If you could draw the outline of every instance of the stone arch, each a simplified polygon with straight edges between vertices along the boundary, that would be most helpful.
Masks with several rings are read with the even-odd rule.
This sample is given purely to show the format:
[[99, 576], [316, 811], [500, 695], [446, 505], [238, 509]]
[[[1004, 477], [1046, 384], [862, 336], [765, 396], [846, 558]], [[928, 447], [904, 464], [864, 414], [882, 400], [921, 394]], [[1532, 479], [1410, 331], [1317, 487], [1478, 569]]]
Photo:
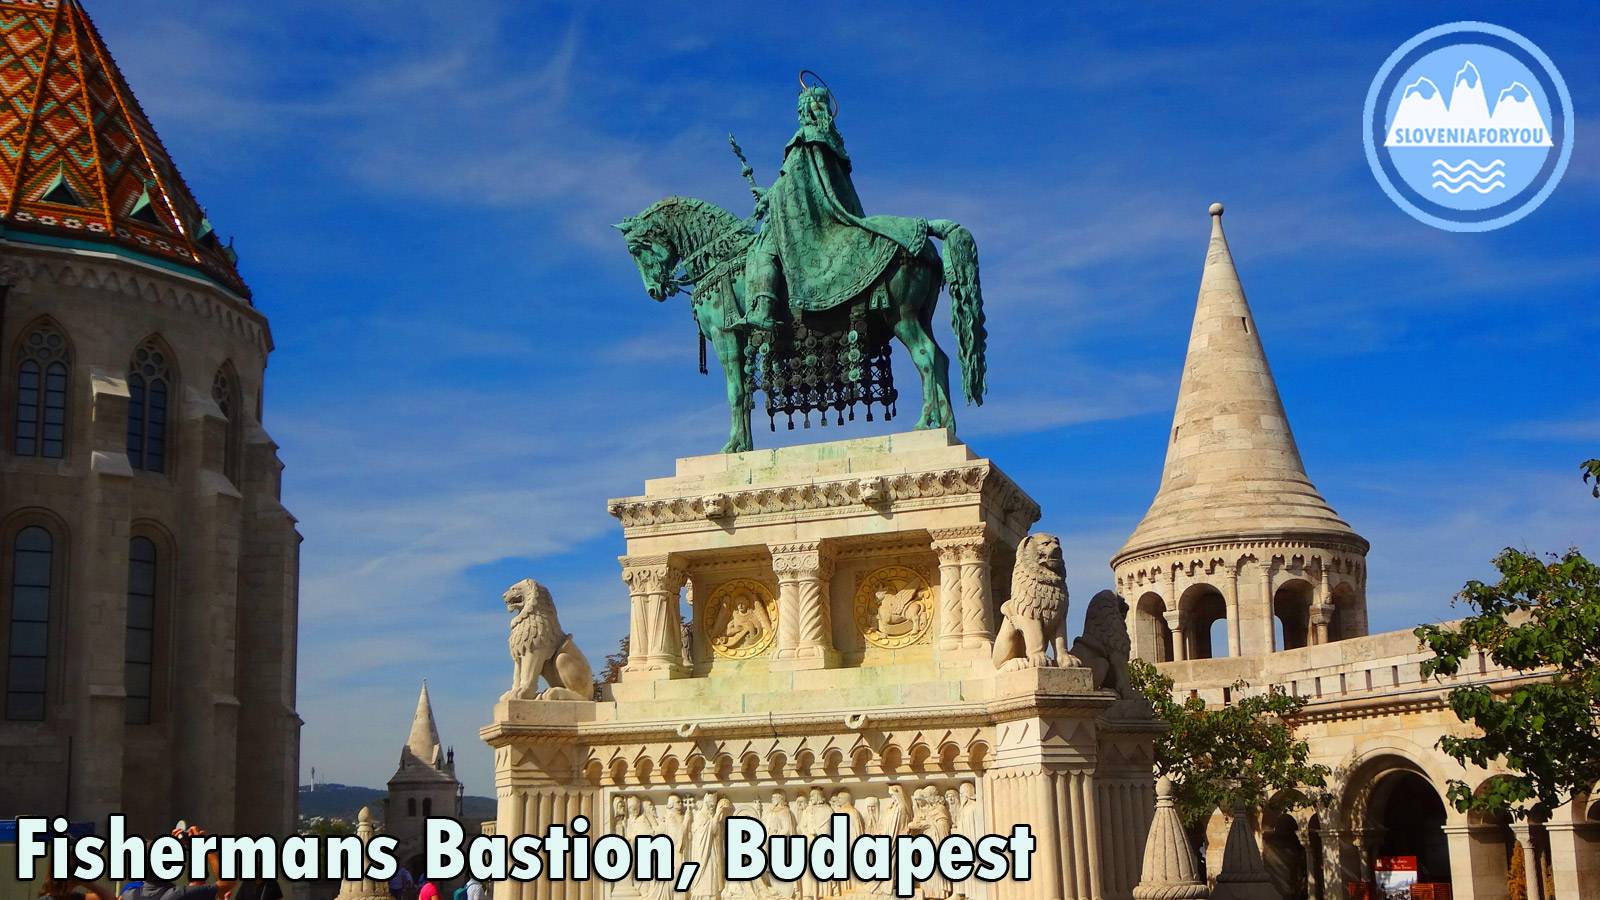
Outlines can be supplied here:
[[1360, 599], [1359, 592], [1353, 583], [1342, 581], [1332, 587], [1331, 600], [1334, 609], [1333, 618], [1329, 628], [1329, 637], [1331, 641], [1343, 640], [1361, 636], [1361, 630], [1359, 613]]
[[1362, 836], [1359, 849], [1347, 838], [1341, 837], [1341, 864], [1346, 871], [1357, 869], [1361, 881], [1373, 881], [1372, 867], [1376, 859], [1391, 856], [1417, 856], [1420, 883], [1452, 882], [1453, 874], [1446, 826], [1453, 823], [1452, 812], [1445, 802], [1445, 781], [1437, 776], [1438, 767], [1430, 765], [1432, 754], [1405, 740], [1389, 738], [1372, 742], [1354, 754], [1344, 771], [1343, 786], [1337, 801], [1340, 832]]
[[[181, 632], [178, 606], [174, 601], [177, 583], [176, 578], [180, 550], [171, 531], [154, 519], [137, 519], [131, 523], [127, 547], [128, 581], [126, 599], [127, 633], [124, 656], [134, 653], [137, 626], [147, 623], [151, 632], [146, 660], [124, 659], [125, 725], [139, 725], [158, 721], [168, 706], [169, 678], [173, 636]], [[144, 664], [149, 683], [143, 686], [143, 710], [137, 701], [141, 694], [133, 682], [139, 680], [139, 663]], [[147, 611], [140, 608], [145, 602], [150, 606]]]
[[225, 359], [214, 374], [211, 387], [211, 396], [225, 420], [224, 437], [222, 449], [221, 467], [225, 476], [238, 487], [242, 480], [244, 404], [244, 393], [239, 374], [232, 361]]
[[1303, 828], [1301, 822], [1285, 808], [1281, 793], [1261, 807], [1259, 828], [1264, 865], [1278, 894], [1287, 900], [1308, 900], [1310, 894], [1308, 878], [1312, 862], [1306, 840], [1302, 840]]
[[[1207, 582], [1198, 582], [1186, 588], [1178, 601], [1182, 634], [1186, 649], [1185, 659], [1223, 658], [1228, 655], [1227, 630], [1228, 626], [1226, 601], [1220, 589]], [[1215, 626], [1220, 622], [1224, 625], [1219, 631]]]
[[1283, 650], [1296, 649], [1308, 646], [1312, 643], [1311, 607], [1315, 593], [1313, 585], [1307, 579], [1295, 577], [1278, 586], [1274, 593], [1272, 614], [1280, 636], [1276, 641], [1277, 649]]
[[1155, 591], [1146, 591], [1138, 599], [1134, 606], [1132, 628], [1134, 655], [1151, 662], [1159, 663], [1173, 660], [1173, 635], [1166, 619], [1166, 605], [1164, 599]]

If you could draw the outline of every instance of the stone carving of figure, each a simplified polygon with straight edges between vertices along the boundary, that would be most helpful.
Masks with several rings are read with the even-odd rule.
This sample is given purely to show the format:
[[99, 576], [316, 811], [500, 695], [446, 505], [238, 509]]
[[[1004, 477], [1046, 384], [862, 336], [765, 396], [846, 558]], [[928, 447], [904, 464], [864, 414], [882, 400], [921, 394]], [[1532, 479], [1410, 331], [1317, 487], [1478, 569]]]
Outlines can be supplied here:
[[856, 807], [863, 817], [863, 833], [870, 834], [879, 834], [879, 802], [877, 798], [871, 797], [865, 797], [857, 801]]
[[[847, 790], [840, 790], [835, 793], [832, 802], [832, 808], [834, 812], [844, 814], [848, 820], [847, 840], [852, 840], [867, 833], [865, 819], [861, 812], [855, 807], [851, 793]], [[846, 883], [851, 891], [858, 891], [868, 887], [867, 883], [852, 878]]]
[[762, 810], [761, 816], [767, 835], [791, 836], [797, 833], [797, 824], [785, 793], [781, 790], [772, 792], [770, 804]]
[[944, 803], [951, 819], [951, 833], [966, 835], [961, 829], [960, 816], [961, 805], [958, 791], [952, 788], [944, 791], [943, 796]]
[[[929, 786], [914, 792], [915, 815], [907, 828], [909, 833], [926, 835], [934, 841], [936, 845], [951, 834], [951, 819], [944, 800], [936, 787]], [[921, 886], [924, 896], [930, 900], [948, 897], [951, 893], [951, 883], [936, 869]]]
[[903, 787], [897, 784], [889, 787], [887, 800], [882, 804], [879, 818], [880, 822], [879, 832], [892, 838], [905, 834], [912, 817], [912, 812]]
[[[666, 810], [660, 814], [660, 832], [673, 840], [674, 864], [677, 865], [690, 856], [691, 846], [690, 838], [693, 819], [693, 809], [686, 806], [683, 796], [674, 794], [669, 796], [666, 801]], [[673, 893], [668, 896], [687, 897], [687, 893]]]
[[[653, 801], [631, 797], [627, 800], [629, 815], [624, 834], [631, 843], [638, 837], [665, 833], [662, 824], [656, 815]], [[672, 882], [657, 880], [642, 880], [632, 879], [633, 883], [640, 896], [646, 900], [670, 900], [672, 893]]]
[[710, 634], [713, 642], [729, 650], [735, 650], [759, 645], [773, 627], [764, 602], [749, 590], [739, 590], [728, 598]]
[[960, 799], [959, 812], [952, 809], [961, 834], [975, 841], [985, 834], [982, 809], [977, 797], [975, 784], [971, 782], [963, 782], [958, 789]]
[[920, 586], [912, 585], [896, 592], [885, 589], [878, 590], [875, 595], [877, 602], [876, 618], [878, 631], [886, 637], [897, 637], [918, 632], [926, 628], [931, 614], [923, 600]]
[[[796, 815], [799, 832], [807, 837], [808, 844], [817, 837], [827, 833], [831, 822], [832, 809], [820, 788], [812, 788]], [[811, 873], [808, 866], [799, 880], [799, 891], [801, 900], [816, 900], [825, 896], [824, 884]]]
[[691, 858], [699, 863], [700, 867], [690, 890], [691, 900], [722, 900], [724, 888], [724, 855], [723, 825], [728, 807], [723, 803], [715, 792], [708, 792], [702, 797], [694, 816], [691, 839], [692, 851]]
[[625, 799], [620, 795], [613, 798], [609, 823], [611, 834], [620, 835], [624, 834], [628, 816], [627, 808]]

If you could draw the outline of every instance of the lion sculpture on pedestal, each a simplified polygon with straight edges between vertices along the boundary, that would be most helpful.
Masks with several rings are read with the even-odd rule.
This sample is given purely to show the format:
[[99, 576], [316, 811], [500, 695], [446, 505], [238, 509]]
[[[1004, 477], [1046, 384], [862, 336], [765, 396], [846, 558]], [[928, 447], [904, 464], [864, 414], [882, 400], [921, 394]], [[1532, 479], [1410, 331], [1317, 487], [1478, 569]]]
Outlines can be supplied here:
[[1071, 654], [1093, 671], [1093, 684], [1098, 689], [1111, 689], [1124, 698], [1132, 693], [1129, 675], [1131, 645], [1126, 618], [1129, 609], [1126, 601], [1112, 590], [1103, 590], [1094, 596], [1086, 610], [1083, 632], [1072, 645]]
[[[562, 631], [551, 595], [543, 585], [531, 579], [524, 579], [507, 590], [503, 596], [507, 608], [513, 615], [510, 631], [509, 645], [514, 664], [512, 689], [502, 696], [501, 700], [592, 700], [594, 691], [592, 667], [568, 634]], [[541, 693], [537, 687], [541, 675], [550, 687]]]
[[1010, 597], [1001, 607], [1003, 618], [994, 643], [993, 660], [996, 670], [1005, 671], [1035, 667], [1075, 667], [1081, 663], [1067, 651], [1065, 623], [1069, 600], [1059, 539], [1051, 534], [1036, 533], [1028, 536], [1018, 547]]

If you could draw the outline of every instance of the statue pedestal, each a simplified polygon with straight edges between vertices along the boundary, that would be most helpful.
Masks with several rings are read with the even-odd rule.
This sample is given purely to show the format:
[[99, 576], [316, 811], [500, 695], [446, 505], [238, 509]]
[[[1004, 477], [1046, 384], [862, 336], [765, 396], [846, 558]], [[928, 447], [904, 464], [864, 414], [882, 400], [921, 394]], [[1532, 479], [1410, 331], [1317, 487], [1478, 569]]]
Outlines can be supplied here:
[[[866, 830], [878, 833], [1008, 834], [1014, 825], [1029, 825], [1036, 841], [1031, 879], [988, 886], [973, 879], [955, 889], [970, 897], [1103, 900], [1131, 897], [1153, 800], [1152, 741], [1160, 726], [1111, 691], [1096, 689], [1089, 669], [1036, 668], [996, 673], [990, 651], [999, 606], [1009, 590], [1016, 548], [1040, 513], [1036, 504], [989, 461], [941, 430], [678, 461], [676, 476], [647, 482], [645, 495], [610, 501], [628, 540], [622, 565], [631, 600], [631, 653], [620, 682], [604, 686], [601, 702], [505, 701], [481, 735], [496, 749], [499, 834], [536, 833], [581, 813], [591, 818], [591, 835], [681, 828], [680, 805], [729, 802], [735, 814], [794, 823], [793, 834], [826, 828], [829, 813], [854, 808]], [[580, 882], [523, 884], [497, 884], [497, 900], [639, 896], [634, 885]], [[927, 897], [944, 896], [946, 889], [928, 883]]]

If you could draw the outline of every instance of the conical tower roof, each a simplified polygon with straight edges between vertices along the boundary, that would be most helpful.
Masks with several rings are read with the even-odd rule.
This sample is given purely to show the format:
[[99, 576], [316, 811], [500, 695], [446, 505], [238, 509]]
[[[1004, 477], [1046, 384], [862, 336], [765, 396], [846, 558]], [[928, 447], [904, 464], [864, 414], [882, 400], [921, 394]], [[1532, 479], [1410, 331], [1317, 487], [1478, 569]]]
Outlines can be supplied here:
[[436, 758], [440, 753], [441, 743], [436, 725], [426, 684], [424, 679], [407, 745], [407, 747], [416, 758], [428, 764], [437, 766], [439, 762]]
[[78, 0], [0, 0], [0, 235], [9, 240], [75, 248], [111, 250], [157, 265], [200, 273], [243, 298], [250, 295], [236, 269], [232, 249], [223, 246], [183, 180]]
[[1112, 563], [1138, 553], [1210, 540], [1281, 536], [1342, 538], [1366, 544], [1331, 508], [1308, 479], [1221, 226], [1222, 204], [1211, 206], [1212, 230], [1160, 488], [1148, 512]]

